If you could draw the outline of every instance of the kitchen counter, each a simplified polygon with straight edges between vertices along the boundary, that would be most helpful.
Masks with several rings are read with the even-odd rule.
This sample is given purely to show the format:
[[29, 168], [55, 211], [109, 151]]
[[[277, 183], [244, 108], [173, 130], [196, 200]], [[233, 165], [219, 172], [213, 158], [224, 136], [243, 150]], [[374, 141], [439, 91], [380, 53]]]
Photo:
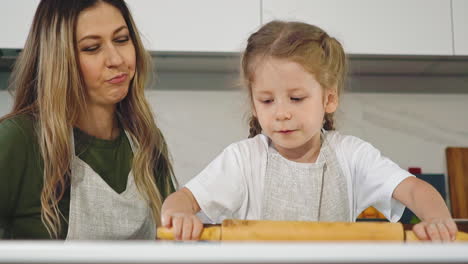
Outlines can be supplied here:
[[452, 243], [448, 244], [416, 243], [412, 244], [396, 243], [275, 243], [246, 243], [182, 242], [149, 241], [87, 242], [76, 241], [72, 242], [50, 241], [0, 241], [0, 263], [146, 263], [468, 263], [468, 243]]

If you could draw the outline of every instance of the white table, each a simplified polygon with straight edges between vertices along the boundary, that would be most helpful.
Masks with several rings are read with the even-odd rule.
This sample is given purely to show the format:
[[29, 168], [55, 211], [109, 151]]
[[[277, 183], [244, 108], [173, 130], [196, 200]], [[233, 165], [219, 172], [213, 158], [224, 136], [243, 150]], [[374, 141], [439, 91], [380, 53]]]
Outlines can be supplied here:
[[423, 243], [413, 244], [391, 243], [253, 243], [230, 243], [194, 242], [124, 241], [112, 242], [114, 241], [90, 242], [81, 241], [73, 242], [47, 241], [0, 241], [0, 263], [141, 263], [468, 263], [468, 243], [437, 244]]

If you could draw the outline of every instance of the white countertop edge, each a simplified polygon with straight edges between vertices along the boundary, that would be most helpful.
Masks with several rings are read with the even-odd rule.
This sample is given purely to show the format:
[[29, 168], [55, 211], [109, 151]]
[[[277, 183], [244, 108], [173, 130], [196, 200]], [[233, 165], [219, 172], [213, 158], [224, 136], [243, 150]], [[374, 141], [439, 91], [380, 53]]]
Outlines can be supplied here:
[[88, 262], [97, 263], [217, 263], [221, 262], [234, 263], [248, 262], [253, 263], [311, 263], [316, 262], [325, 263], [382, 262], [389, 263], [393, 262], [418, 263], [457, 263], [468, 262], [468, 243], [435, 244], [427, 243], [410, 244], [390, 243], [240, 243], [177, 242], [121, 241], [117, 242], [111, 241], [94, 242], [80, 241], [68, 242], [50, 241], [0, 241], [0, 263], [84, 263]]

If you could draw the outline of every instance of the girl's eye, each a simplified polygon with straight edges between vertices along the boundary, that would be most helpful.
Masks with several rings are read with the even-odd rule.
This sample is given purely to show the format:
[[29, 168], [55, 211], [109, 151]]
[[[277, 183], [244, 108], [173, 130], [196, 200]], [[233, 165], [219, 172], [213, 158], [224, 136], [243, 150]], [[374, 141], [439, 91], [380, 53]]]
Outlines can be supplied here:
[[303, 98], [295, 97], [291, 97], [291, 100], [294, 101], [299, 101], [303, 100]]
[[262, 103], [267, 104], [271, 103], [272, 102], [274, 101], [270, 99], [267, 100], [262, 100]]

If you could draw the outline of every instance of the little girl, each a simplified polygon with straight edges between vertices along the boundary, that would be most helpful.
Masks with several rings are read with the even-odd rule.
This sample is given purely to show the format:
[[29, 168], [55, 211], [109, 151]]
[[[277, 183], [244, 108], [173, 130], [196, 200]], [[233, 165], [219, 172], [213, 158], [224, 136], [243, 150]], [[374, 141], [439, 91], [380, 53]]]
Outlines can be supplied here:
[[346, 73], [346, 56], [340, 43], [318, 27], [302, 23], [274, 21], [267, 24], [250, 36], [242, 60], [243, 77], [248, 88], [252, 107], [252, 116], [250, 122], [250, 138], [230, 145], [198, 175], [183, 188], [168, 197], [162, 206], [162, 222], [164, 226], [173, 228], [176, 239], [190, 240], [198, 239], [203, 227], [201, 222], [195, 214], [201, 210], [214, 222], [218, 223], [225, 219], [331, 221], [354, 222], [359, 213], [370, 206], [374, 206], [392, 222], [398, 221], [406, 205], [423, 221], [413, 229], [418, 237], [423, 240], [446, 241], [454, 240], [457, 228], [442, 198], [434, 188], [410, 174], [384, 156], [370, 144], [356, 137], [343, 135], [335, 131], [333, 115], [337, 108]]

